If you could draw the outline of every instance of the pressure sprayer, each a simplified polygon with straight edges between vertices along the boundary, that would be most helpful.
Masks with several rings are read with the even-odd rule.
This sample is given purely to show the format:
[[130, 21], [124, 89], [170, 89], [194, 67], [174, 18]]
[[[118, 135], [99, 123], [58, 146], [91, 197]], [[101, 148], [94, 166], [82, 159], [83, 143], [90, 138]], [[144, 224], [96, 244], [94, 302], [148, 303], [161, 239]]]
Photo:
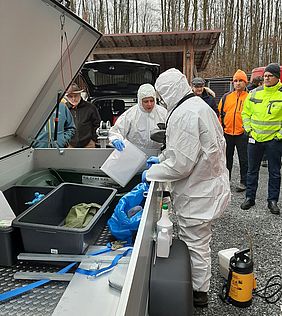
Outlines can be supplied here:
[[253, 292], [256, 288], [256, 282], [253, 271], [253, 263], [252, 258], [247, 254], [251, 251], [249, 248], [234, 253], [234, 256], [231, 257], [229, 267], [229, 271], [227, 283], [223, 287], [221, 297], [226, 302], [238, 307], [247, 307], [252, 304]]

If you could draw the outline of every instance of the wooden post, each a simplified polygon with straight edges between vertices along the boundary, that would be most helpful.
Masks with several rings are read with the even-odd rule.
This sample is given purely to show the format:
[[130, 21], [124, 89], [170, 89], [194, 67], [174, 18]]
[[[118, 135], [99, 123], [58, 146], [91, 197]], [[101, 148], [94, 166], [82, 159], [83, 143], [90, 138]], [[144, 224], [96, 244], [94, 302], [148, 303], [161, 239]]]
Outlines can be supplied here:
[[188, 80], [191, 84], [192, 78], [193, 80], [194, 64], [194, 55], [195, 57], [194, 51], [194, 47], [193, 43], [190, 42], [189, 44], [190, 60], [189, 60], [190, 62], [189, 77], [187, 77]]
[[183, 71], [182, 69], [183, 75], [184, 73], [187, 77], [186, 71], [187, 63], [186, 51], [187, 53], [187, 47], [186, 40], [183, 46], [182, 56], [183, 62]]
[[188, 41], [185, 41], [183, 51], [183, 73], [187, 78], [189, 80], [190, 60], [190, 56], [189, 45]]

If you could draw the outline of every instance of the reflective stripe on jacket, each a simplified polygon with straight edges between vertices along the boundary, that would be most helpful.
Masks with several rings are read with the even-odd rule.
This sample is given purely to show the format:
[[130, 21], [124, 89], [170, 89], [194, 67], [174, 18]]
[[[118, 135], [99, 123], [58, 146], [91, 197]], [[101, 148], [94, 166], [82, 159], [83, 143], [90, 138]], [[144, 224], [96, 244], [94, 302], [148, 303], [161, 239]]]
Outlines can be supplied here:
[[243, 122], [245, 130], [258, 142], [263, 142], [271, 140], [275, 138], [282, 140], [282, 85], [279, 81], [275, 86], [269, 87], [259, 87], [251, 92], [245, 101], [243, 110], [242, 115]]
[[220, 121], [223, 127], [225, 133], [231, 135], [239, 135], [244, 132], [242, 119], [241, 114], [243, 109], [243, 105], [244, 101], [248, 95], [248, 94], [245, 90], [240, 93], [235, 91], [227, 93], [223, 96], [219, 103], [218, 108], [220, 116]]

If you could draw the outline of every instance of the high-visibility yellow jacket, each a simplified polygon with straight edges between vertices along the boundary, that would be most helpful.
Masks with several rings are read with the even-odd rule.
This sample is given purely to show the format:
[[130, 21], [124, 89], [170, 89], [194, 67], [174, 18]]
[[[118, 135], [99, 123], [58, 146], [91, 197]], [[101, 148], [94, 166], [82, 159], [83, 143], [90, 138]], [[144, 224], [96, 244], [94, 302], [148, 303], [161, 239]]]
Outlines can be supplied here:
[[244, 103], [242, 114], [243, 124], [245, 130], [258, 142], [263, 142], [271, 140], [275, 138], [282, 141], [282, 85], [280, 81], [276, 85], [271, 87], [261, 86], [250, 92]]

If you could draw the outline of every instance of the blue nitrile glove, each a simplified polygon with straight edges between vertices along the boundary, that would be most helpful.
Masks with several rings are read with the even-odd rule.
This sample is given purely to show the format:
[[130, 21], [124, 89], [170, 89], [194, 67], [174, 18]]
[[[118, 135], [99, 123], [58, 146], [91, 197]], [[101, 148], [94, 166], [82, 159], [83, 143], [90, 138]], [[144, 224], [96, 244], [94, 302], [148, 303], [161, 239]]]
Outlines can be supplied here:
[[159, 158], [155, 156], [152, 156], [148, 158], [147, 161], [147, 167], [149, 168], [154, 164], [158, 164], [160, 163]]
[[26, 202], [24, 203], [27, 205], [32, 205], [37, 203], [43, 198], [44, 198], [45, 195], [43, 194], [38, 193], [40, 192], [35, 192], [34, 195], [34, 199], [32, 201]]
[[143, 183], [147, 183], [146, 177], [147, 171], [148, 170], [144, 170], [142, 174], [142, 181]]
[[112, 141], [112, 144], [115, 148], [116, 149], [119, 151], [123, 151], [123, 150], [125, 147], [125, 145], [123, 141], [119, 139], [116, 139]]

